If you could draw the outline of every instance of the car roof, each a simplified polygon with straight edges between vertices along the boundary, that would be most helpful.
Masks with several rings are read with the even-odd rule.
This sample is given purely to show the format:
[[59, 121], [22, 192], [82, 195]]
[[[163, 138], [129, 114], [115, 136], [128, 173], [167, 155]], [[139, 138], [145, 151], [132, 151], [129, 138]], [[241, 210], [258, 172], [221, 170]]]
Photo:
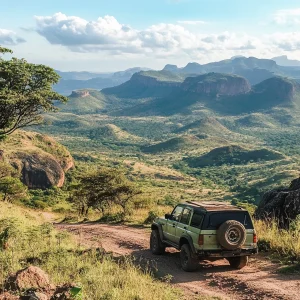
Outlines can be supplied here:
[[227, 202], [207, 201], [200, 202], [190, 201], [186, 201], [188, 202], [184, 203], [185, 205], [200, 209], [208, 212], [211, 211], [247, 211], [243, 209], [233, 205]]

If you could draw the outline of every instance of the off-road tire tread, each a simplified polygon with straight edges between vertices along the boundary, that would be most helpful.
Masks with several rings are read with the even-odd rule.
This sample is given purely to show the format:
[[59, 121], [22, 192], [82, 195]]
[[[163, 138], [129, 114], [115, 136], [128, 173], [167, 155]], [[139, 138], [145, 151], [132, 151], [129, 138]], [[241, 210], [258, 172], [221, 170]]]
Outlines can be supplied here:
[[[182, 245], [180, 254], [181, 264], [182, 269], [187, 272], [191, 272], [195, 271], [198, 267], [198, 263], [199, 263], [198, 259], [193, 257], [193, 254], [189, 245], [187, 244], [183, 244], [185, 245]], [[184, 265], [182, 261], [183, 260], [182, 256], [184, 255], [183, 252], [185, 251], [189, 258], [187, 264]]]
[[[150, 240], [150, 247], [152, 254], [159, 255], [161, 255], [165, 253], [165, 249], [166, 247], [162, 242], [160, 238], [160, 236], [158, 230], [152, 230]], [[158, 248], [154, 249], [152, 243], [152, 238], [155, 238], [157, 241]]]
[[[228, 250], [234, 250], [242, 247], [245, 242], [246, 238], [246, 230], [243, 224], [235, 220], [229, 220], [221, 224], [221, 225], [217, 231], [217, 239], [220, 245], [224, 248]], [[225, 234], [229, 227], [232, 227], [230, 226], [235, 226], [240, 228], [242, 233], [242, 237], [240, 243], [237, 245], [230, 244], [226, 239]]]

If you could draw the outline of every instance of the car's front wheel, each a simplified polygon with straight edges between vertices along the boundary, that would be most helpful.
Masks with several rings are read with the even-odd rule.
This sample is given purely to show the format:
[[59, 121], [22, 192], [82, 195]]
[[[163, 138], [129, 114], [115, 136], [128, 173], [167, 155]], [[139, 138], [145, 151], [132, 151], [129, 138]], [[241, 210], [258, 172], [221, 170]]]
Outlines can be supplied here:
[[188, 244], [184, 244], [181, 248], [180, 256], [182, 269], [187, 272], [191, 272], [196, 270], [198, 266], [198, 261], [197, 259], [193, 257], [192, 252], [189, 245]]
[[152, 253], [156, 255], [160, 255], [165, 253], [165, 248], [166, 248], [163, 244], [160, 238], [159, 233], [157, 230], [152, 230], [150, 238], [150, 248]]
[[235, 268], [236, 269], [241, 269], [245, 267], [248, 263], [248, 256], [242, 256], [238, 257], [234, 257], [228, 258], [227, 259], [229, 262], [231, 267]]

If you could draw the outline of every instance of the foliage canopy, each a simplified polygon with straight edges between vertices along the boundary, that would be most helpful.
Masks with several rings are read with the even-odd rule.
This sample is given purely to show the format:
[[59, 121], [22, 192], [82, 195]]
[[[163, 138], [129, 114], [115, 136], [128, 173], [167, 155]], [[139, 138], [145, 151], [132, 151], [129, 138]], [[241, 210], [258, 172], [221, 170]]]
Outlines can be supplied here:
[[[8, 60], [0, 59], [0, 136], [9, 135], [17, 129], [42, 122], [41, 113], [48, 112], [57, 110], [54, 104], [55, 101], [66, 102], [67, 98], [52, 90], [52, 86], [58, 82], [60, 77], [52, 68], [42, 65], [38, 65], [29, 63], [24, 59], [12, 58]], [[0, 54], [13, 53], [8, 49], [0, 47]]]
[[141, 192], [136, 188], [132, 182], [130, 182], [120, 170], [116, 169], [103, 168], [95, 172], [86, 175], [81, 178], [79, 185], [74, 194], [74, 198], [79, 205], [82, 213], [85, 213], [90, 207], [103, 212], [113, 205], [121, 206], [124, 217], [128, 210], [131, 200]]

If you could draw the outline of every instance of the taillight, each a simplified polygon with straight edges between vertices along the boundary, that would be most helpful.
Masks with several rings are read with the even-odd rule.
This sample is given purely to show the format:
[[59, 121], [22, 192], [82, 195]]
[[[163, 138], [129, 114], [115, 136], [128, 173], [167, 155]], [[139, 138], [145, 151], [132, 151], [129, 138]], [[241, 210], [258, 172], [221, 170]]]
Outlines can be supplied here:
[[253, 243], [257, 243], [258, 241], [257, 235], [255, 232], [253, 235]]
[[204, 245], [204, 235], [202, 234], [200, 234], [198, 238], [198, 245], [200, 245], [200, 246]]

